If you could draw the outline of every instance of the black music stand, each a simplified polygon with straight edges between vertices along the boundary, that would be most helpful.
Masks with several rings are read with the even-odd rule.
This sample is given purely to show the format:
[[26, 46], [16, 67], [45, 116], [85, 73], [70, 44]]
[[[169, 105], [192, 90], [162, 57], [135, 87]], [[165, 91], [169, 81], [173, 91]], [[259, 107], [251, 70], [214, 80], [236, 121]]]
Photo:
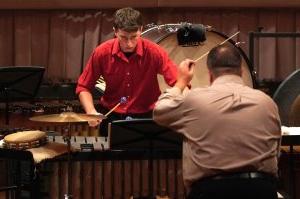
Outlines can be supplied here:
[[176, 133], [169, 128], [163, 127], [157, 124], [151, 119], [132, 119], [130, 120], [119, 120], [111, 122], [108, 127], [109, 144], [111, 150], [123, 150], [130, 151], [143, 150], [149, 152], [149, 196], [145, 197], [148, 199], [155, 199], [155, 196], [153, 194], [153, 166], [154, 152], [157, 152], [165, 150], [176, 151], [182, 151], [182, 143], [183, 135]]
[[38, 90], [42, 80], [45, 69], [44, 67], [34, 66], [12, 66], [8, 67], [0, 67], [0, 102], [5, 102], [5, 106], [6, 122], [5, 122], [8, 126], [9, 122], [9, 103], [13, 101], [26, 100], [30, 100], [34, 98]]

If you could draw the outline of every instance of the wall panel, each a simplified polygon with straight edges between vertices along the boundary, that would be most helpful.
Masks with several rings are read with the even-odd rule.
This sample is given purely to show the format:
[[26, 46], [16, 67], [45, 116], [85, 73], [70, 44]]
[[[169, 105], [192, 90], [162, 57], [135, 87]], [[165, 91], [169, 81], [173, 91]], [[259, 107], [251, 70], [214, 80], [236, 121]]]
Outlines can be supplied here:
[[[92, 51], [97, 45], [106, 40], [113, 37], [112, 26], [112, 16], [115, 9], [89, 10], [80, 10], [17, 10], [5, 11], [0, 14], [0, 63], [2, 66], [15, 65], [41, 65], [46, 67], [45, 81], [58, 82], [75, 82], [85, 65]], [[222, 9], [218, 8], [143, 8], [141, 10], [144, 15], [145, 23], [145, 29], [149, 28], [148, 24], [167, 24], [184, 22], [199, 23], [212, 26], [215, 30], [229, 36], [240, 30], [240, 35], [232, 39], [237, 42], [242, 42], [241, 47], [249, 56], [249, 49], [248, 32], [255, 31], [262, 27], [264, 32], [291, 32], [298, 31], [300, 26], [299, 22], [299, 8], [290, 9], [242, 8]], [[262, 38], [255, 41], [254, 58], [254, 67], [257, 71], [258, 79], [273, 79], [281, 81], [297, 68], [299, 68], [299, 39], [286, 39]]]

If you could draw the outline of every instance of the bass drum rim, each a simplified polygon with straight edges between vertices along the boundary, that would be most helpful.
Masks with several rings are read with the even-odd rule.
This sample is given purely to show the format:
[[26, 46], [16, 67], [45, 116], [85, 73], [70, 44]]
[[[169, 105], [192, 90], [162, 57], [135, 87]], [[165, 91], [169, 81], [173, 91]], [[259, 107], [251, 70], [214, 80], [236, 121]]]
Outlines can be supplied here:
[[[175, 44], [175, 41], [177, 28], [181, 25], [179, 24], [164, 24], [166, 25], [156, 26], [148, 29], [141, 34], [142, 37], [152, 41], [156, 43], [166, 50], [169, 55], [170, 59], [171, 59], [177, 64], [183, 60], [175, 60], [178, 58], [177, 53], [174, 58], [174, 54], [173, 50], [175, 51], [181, 52], [180, 48], [194, 48], [192, 47], [184, 47], [177, 45], [177, 39]], [[232, 44], [236, 48], [237, 48], [241, 55], [242, 59], [242, 63], [243, 73], [242, 78], [247, 86], [255, 88], [256, 84], [253, 67], [245, 53], [240, 47], [235, 45], [236, 43], [231, 38], [227, 41]], [[206, 63], [207, 56], [206, 56], [196, 64], [196, 69], [198, 65], [203, 69], [198, 69], [199, 71], [194, 73], [194, 77], [192, 81], [192, 88], [204, 86], [208, 86], [209, 85], [207, 68]], [[184, 57], [186, 58], [190, 58], [194, 60], [207, 52], [212, 48], [216, 46], [225, 40], [229, 38], [228, 36], [222, 33], [215, 30], [209, 30], [206, 32], [207, 40], [203, 44], [197, 47], [204, 46], [208, 44], [212, 46], [211, 48], [205, 51], [200, 53], [195, 57]], [[161, 91], [168, 87], [164, 81], [161, 75], [159, 75], [158, 79]], [[209, 41], [210, 37], [214, 37], [215, 40], [219, 39], [220, 41], [215, 44], [211, 44], [208, 42], [215, 42], [213, 41]], [[173, 45], [173, 49], [172, 48], [170, 52], [169, 43]], [[195, 80], [195, 76], [198, 78], [198, 80]], [[206, 77], [202, 80], [203, 75]], [[204, 70], [204, 74], [200, 70]], [[199, 82], [199, 77], [202, 82]], [[196, 49], [198, 51], [202, 49]], [[186, 51], [186, 49], [183, 50]], [[190, 50], [193, 51], [193, 49]]]

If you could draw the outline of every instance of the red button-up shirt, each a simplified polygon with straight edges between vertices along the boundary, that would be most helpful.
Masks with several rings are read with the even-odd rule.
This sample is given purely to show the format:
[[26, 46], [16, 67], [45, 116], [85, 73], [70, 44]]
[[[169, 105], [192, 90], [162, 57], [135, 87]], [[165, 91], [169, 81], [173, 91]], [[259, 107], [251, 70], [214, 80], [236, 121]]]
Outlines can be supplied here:
[[123, 113], [129, 113], [133, 114], [140, 113], [144, 113], [152, 110], [160, 94], [159, 84], [157, 78], [157, 74], [163, 75], [165, 80], [168, 85], [172, 86], [176, 83], [177, 71], [176, 66], [169, 58], [166, 52], [161, 47], [154, 43], [145, 39], [141, 38], [138, 41], [135, 53], [128, 58], [124, 54], [121, 50], [117, 39], [112, 39], [105, 42], [97, 47], [89, 59], [87, 64], [83, 72], [79, 78], [76, 90], [77, 94], [85, 90], [92, 91], [94, 88], [96, 82], [99, 78], [101, 74], [106, 82], [106, 88], [100, 102], [105, 108], [112, 109], [115, 105], [119, 103], [122, 97], [127, 97], [127, 102], [118, 107], [114, 112]]

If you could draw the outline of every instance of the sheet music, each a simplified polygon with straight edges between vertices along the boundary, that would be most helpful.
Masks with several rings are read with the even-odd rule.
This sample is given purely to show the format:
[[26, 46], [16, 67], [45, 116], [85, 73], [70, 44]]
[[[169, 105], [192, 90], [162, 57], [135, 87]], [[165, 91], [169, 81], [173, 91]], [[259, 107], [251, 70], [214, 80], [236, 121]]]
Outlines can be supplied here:
[[300, 135], [300, 127], [293, 127], [281, 126], [282, 135]]

